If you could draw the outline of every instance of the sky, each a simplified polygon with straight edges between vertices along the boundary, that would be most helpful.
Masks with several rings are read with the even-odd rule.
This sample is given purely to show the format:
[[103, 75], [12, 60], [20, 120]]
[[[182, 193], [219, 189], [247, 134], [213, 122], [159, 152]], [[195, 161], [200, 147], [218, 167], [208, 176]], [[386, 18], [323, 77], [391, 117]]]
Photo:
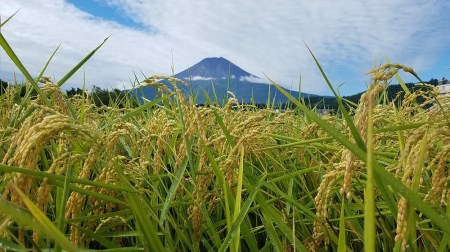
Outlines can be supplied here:
[[[224, 57], [251, 74], [264, 78], [268, 77], [287, 88], [298, 89], [300, 79], [302, 92], [327, 95], [331, 92], [316, 66], [307, 46], [313, 51], [331, 82], [341, 95], [349, 95], [364, 91], [370, 83], [370, 77], [364, 74], [374, 66], [387, 62], [400, 63], [413, 68], [425, 82], [432, 78], [450, 78], [450, 0], [379, 0], [375, 1], [363, 0], [286, 0], [282, 1], [256, 0], [199, 0], [193, 1], [173, 0], [0, 0], [0, 15], [2, 22], [18, 11], [14, 17], [1, 28], [1, 32], [32, 76], [37, 76], [55, 49], [61, 45], [45, 73], [55, 81], [59, 79], [109, 36], [108, 40], [92, 58], [62, 88], [81, 87], [85, 81], [88, 88], [94, 85], [104, 88], [129, 88], [135, 77], [140, 80], [152, 75], [170, 75], [182, 71], [207, 57]], [[0, 79], [12, 81], [15, 72], [22, 81], [19, 71], [1, 48], [0, 51]], [[416, 81], [411, 75], [401, 75], [407, 83]]]

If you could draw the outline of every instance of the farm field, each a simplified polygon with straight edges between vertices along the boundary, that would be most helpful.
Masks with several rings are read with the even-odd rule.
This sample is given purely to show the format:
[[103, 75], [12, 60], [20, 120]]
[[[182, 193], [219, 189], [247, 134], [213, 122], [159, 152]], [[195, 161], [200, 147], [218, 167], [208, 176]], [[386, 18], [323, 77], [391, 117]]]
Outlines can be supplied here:
[[[450, 161], [450, 97], [441, 95], [434, 87], [412, 93], [406, 89], [402, 97], [392, 101], [386, 99], [385, 88], [399, 70], [416, 75], [412, 69], [396, 64], [385, 64], [370, 71], [372, 82], [358, 104], [348, 103], [336, 96], [341, 109], [333, 114], [319, 114], [274, 84], [293, 104], [294, 109], [280, 111], [270, 104], [264, 109], [239, 104], [232, 94], [225, 105], [195, 106], [194, 98], [183, 94], [178, 87], [186, 83], [170, 77], [155, 76], [139, 82], [159, 89], [160, 98], [137, 105], [135, 95], [115, 100], [111, 106], [95, 106], [88, 92], [68, 98], [61, 87], [82, 64], [76, 67], [57, 82], [43, 77], [32, 79], [1, 35], [1, 45], [27, 78], [27, 83], [11, 86], [0, 97], [0, 250], [7, 251], [73, 251], [90, 249], [112, 251], [363, 251], [447, 251], [450, 247], [449, 173]], [[159, 83], [159, 79], [168, 79], [171, 89]]]

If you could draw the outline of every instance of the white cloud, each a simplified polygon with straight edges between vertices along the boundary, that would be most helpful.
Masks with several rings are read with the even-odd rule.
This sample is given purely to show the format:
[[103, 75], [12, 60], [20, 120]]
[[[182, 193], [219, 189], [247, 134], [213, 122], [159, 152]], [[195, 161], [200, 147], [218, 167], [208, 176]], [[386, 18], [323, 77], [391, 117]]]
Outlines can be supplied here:
[[[20, 8], [19, 13], [2, 28], [2, 33], [32, 74], [37, 75], [54, 49], [62, 42], [61, 47], [47, 71], [48, 75], [60, 78], [108, 36], [112, 35], [110, 39], [84, 67], [88, 83], [101, 86], [113, 83], [127, 83], [134, 79], [134, 72], [141, 78], [141, 71], [147, 76], [155, 74], [171, 75], [172, 55], [176, 73], [206, 57], [223, 56], [248, 72], [258, 75], [264, 74], [288, 87], [296, 85], [301, 74], [303, 92], [330, 93], [304, 43], [311, 47], [330, 78], [337, 85], [345, 82], [341, 92], [350, 94], [364, 90], [368, 79], [363, 73], [372, 67], [374, 59], [381, 60], [386, 56], [392, 61], [414, 67], [419, 73], [433, 68], [442, 52], [449, 49], [447, 43], [450, 39], [446, 26], [450, 21], [448, 0], [423, 1], [413, 0], [346, 1], [342, 0], [309, 1], [305, 0], [273, 1], [204, 0], [194, 1], [171, 0], [140, 1], [132, 0], [104, 0], [111, 5], [120, 9], [135, 21], [147, 27], [147, 31], [136, 30], [90, 16], [62, 0], [0, 0], [0, 9], [3, 20]], [[0, 71], [17, 71], [1, 51]], [[80, 72], [68, 83], [74, 86], [81, 86], [84, 75]]]
[[268, 81], [252, 75], [248, 75], [250, 76], [241, 76], [239, 79], [240, 82], [245, 81], [253, 83], [268, 83]]
[[183, 79], [187, 80], [191, 80], [193, 81], [202, 80], [213, 80], [216, 78], [208, 77], [197, 76], [193, 76], [189, 78], [187, 77]]

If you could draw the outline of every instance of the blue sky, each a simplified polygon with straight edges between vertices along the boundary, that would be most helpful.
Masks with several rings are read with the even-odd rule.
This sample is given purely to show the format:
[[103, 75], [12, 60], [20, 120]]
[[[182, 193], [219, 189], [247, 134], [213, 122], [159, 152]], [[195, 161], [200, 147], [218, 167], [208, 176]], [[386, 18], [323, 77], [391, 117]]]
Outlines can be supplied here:
[[[450, 33], [447, 27], [450, 22], [450, 1], [442, 0], [423, 1], [419, 0], [324, 0], [320, 1], [298, 0], [273, 1], [205, 0], [189, 1], [181, 0], [15, 0], [0, 0], [0, 14], [3, 20], [19, 10], [18, 14], [2, 28], [2, 33], [33, 76], [38, 74], [55, 48], [61, 44], [60, 48], [45, 74], [57, 80], [107, 37], [111, 35], [108, 41], [84, 67], [68, 83], [66, 88], [82, 86], [85, 76], [88, 87], [94, 85], [113, 88], [129, 87], [135, 73], [140, 79], [155, 74], [171, 75], [172, 65], [177, 73], [207, 57], [224, 57], [249, 72], [260, 77], [266, 75], [286, 87], [297, 88], [300, 75], [302, 80], [302, 90], [309, 93], [331, 94], [306, 47], [305, 43], [313, 50], [334, 86], [338, 87], [341, 95], [349, 95], [366, 90], [371, 78], [364, 74], [373, 67], [375, 61], [379, 64], [388, 60], [414, 68], [423, 80], [445, 77], [450, 80]], [[13, 73], [18, 71], [2, 50], [0, 56], [0, 78], [12, 80]], [[401, 75], [407, 81], [416, 81], [410, 75]]]
[[129, 27], [135, 29], [145, 30], [146, 28], [144, 25], [138, 22], [131, 17], [123, 10], [119, 4], [114, 4], [114, 2], [105, 1], [99, 0], [71, 0], [66, 2], [68, 2], [72, 4], [82, 11], [91, 14], [94, 19], [99, 18], [118, 23], [124, 26]]

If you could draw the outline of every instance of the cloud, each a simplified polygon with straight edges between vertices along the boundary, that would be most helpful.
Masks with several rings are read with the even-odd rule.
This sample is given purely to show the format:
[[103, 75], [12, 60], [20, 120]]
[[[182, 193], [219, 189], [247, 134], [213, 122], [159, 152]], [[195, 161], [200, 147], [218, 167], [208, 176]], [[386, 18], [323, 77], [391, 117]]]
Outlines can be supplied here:
[[[414, 67], [419, 72], [433, 69], [443, 51], [449, 50], [446, 44], [450, 37], [446, 27], [450, 20], [448, 13], [450, 2], [443, 0], [422, 1], [416, 0], [345, 1], [339, 0], [309, 1], [305, 0], [273, 1], [244, 1], [232, 0], [188, 1], [176, 0], [168, 1], [104, 0], [108, 4], [121, 10], [126, 15], [147, 29], [139, 30], [95, 17], [81, 11], [63, 0], [1, 0], [0, 5], [3, 20], [20, 8], [19, 14], [2, 28], [2, 33], [33, 75], [37, 75], [55, 48], [62, 42], [61, 47], [47, 71], [48, 75], [60, 78], [108, 36], [112, 35], [108, 41], [85, 66], [86, 79], [89, 83], [101, 86], [132, 82], [135, 74], [143, 78], [141, 72], [146, 75], [161, 74], [171, 75], [172, 62], [177, 73], [206, 57], [223, 56], [250, 73], [257, 75], [265, 74], [275, 81], [287, 87], [296, 86], [301, 77], [303, 91], [313, 93], [330, 93], [304, 43], [310, 47], [333, 83], [337, 86], [343, 83], [341, 94], [351, 94], [364, 90], [369, 79], [364, 73], [372, 67], [375, 59], [379, 61], [387, 57], [391, 61]], [[0, 71], [17, 71], [1, 52]], [[80, 86], [83, 81], [83, 73], [79, 72], [68, 85]]]
[[193, 76], [189, 78], [187, 78], [187, 77], [183, 79], [188, 80], [196, 81], [199, 80], [213, 80], [216, 78], [208, 77], [197, 76]]
[[227, 78], [233, 79], [237, 78], [236, 77], [233, 73], [231, 76], [224, 76], [220, 79], [225, 80], [229, 79]]
[[[0, 6], [2, 17], [6, 17], [20, 9], [17, 15], [2, 27], [2, 33], [31, 74], [35, 76], [41, 71], [52, 52], [61, 44], [60, 48], [47, 69], [46, 75], [53, 77], [57, 80], [61, 78], [106, 38], [111, 35], [107, 42], [103, 46], [68, 83], [71, 86], [82, 86], [85, 74], [88, 86], [95, 85], [105, 87], [114, 86], [118, 83], [131, 83], [134, 79], [134, 74], [143, 79], [141, 71], [147, 76], [158, 74], [170, 75], [171, 63], [171, 51], [174, 44], [167, 43], [166, 37], [156, 34], [151, 34], [93, 17], [77, 9], [72, 5], [65, 2], [56, 0], [34, 1], [1, 1]], [[0, 53], [1, 59], [0, 66], [1, 70], [11, 72], [19, 72], [8, 58], [2, 49]]]
[[260, 78], [256, 76], [250, 75], [248, 76], [241, 76], [239, 79], [240, 82], [245, 81], [253, 83], [268, 83], [268, 81]]

